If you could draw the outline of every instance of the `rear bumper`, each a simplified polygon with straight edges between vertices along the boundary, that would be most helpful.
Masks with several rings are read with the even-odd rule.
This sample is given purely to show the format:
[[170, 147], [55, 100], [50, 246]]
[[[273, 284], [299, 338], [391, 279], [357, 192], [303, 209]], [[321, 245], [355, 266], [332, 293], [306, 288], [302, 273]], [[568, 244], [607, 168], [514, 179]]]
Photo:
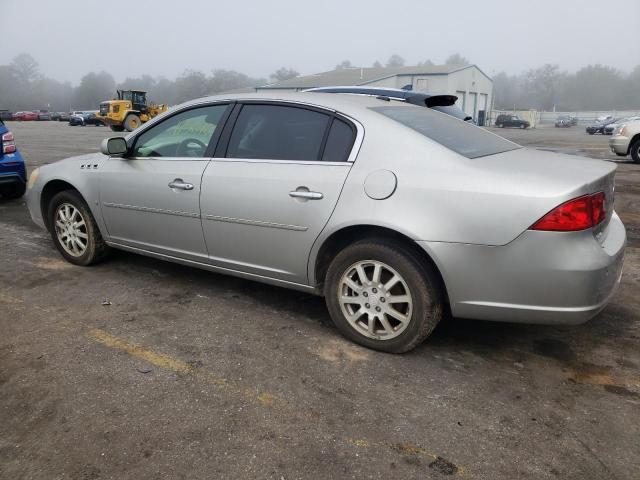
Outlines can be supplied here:
[[603, 309], [611, 299], [620, 281], [626, 242], [626, 231], [615, 211], [600, 239], [596, 239], [591, 230], [568, 233], [527, 231], [508, 245], [493, 247], [476, 245], [430, 242], [418, 242], [433, 258], [443, 275], [453, 315], [458, 317], [511, 322], [553, 324], [578, 324], [587, 321]]
[[615, 153], [623, 155], [627, 155], [629, 150], [629, 143], [630, 139], [628, 137], [620, 135], [616, 135], [609, 139], [609, 146], [611, 150]]

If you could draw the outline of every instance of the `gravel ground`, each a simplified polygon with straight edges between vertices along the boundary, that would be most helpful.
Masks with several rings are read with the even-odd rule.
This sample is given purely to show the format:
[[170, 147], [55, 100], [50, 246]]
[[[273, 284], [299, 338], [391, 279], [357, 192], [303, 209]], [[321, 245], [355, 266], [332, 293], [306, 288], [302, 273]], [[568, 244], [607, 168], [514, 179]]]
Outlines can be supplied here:
[[[23, 201], [0, 201], [0, 479], [175, 479], [246, 478], [287, 480], [309, 478], [623, 479], [640, 478], [640, 174], [640, 166], [609, 154], [604, 137], [586, 135], [581, 127], [568, 129], [502, 130], [498, 132], [525, 145], [617, 161], [617, 209], [628, 229], [629, 241], [622, 284], [611, 304], [596, 318], [584, 325], [561, 327], [516, 325], [455, 319], [442, 323], [427, 342], [409, 354], [398, 356], [377, 353], [349, 343], [336, 333], [321, 298], [119, 252], [108, 261], [92, 268], [74, 267], [61, 259], [47, 234], [32, 225]], [[112, 133], [104, 127], [70, 127], [58, 122], [8, 123], [30, 167], [97, 149], [101, 139]]]

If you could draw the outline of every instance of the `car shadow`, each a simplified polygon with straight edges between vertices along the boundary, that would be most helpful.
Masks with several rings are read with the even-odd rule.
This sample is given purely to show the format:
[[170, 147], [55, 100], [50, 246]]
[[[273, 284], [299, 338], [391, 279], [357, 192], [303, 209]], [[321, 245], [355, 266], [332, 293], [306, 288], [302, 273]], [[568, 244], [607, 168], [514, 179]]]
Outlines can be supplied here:
[[[637, 313], [621, 304], [615, 303], [615, 299], [604, 312], [585, 324], [579, 325], [535, 325], [462, 319], [446, 315], [426, 342], [407, 355], [425, 357], [439, 351], [451, 354], [464, 352], [501, 361], [506, 358], [514, 362], [521, 362], [531, 355], [538, 355], [558, 361], [561, 367], [573, 368], [589, 361], [588, 357], [602, 342], [612, 342], [630, 335], [638, 318]], [[128, 275], [133, 271], [137, 274], [158, 274], [164, 277], [170, 277], [175, 288], [190, 291], [204, 291], [208, 296], [223, 295], [248, 299], [270, 310], [282, 311], [285, 315], [314, 323], [324, 328], [335, 329], [322, 297], [297, 291], [171, 263], [117, 250], [104, 267], [117, 269]]]

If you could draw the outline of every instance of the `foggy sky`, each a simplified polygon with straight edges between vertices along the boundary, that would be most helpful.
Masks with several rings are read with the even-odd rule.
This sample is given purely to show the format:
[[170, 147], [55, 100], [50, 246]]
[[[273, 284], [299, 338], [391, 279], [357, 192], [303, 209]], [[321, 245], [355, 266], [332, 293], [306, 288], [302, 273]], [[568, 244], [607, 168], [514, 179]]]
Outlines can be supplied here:
[[438, 64], [457, 51], [491, 75], [503, 70], [513, 74], [547, 63], [559, 64], [562, 69], [573, 71], [588, 64], [601, 63], [627, 72], [640, 62], [640, 0], [531, 0], [517, 1], [479, 0], [437, 1], [323, 0], [312, 2], [297, 0], [244, 1], [162, 0], [0, 0], [0, 64], [7, 64], [19, 53], [30, 53], [39, 63], [42, 72], [48, 76], [77, 84], [81, 76], [91, 71], [107, 70], [119, 81], [146, 73], [173, 79], [188, 68], [208, 72], [217, 68], [237, 70], [255, 77], [265, 77], [283, 65], [305, 74], [333, 69], [336, 64], [347, 59], [357, 66], [370, 66], [376, 59], [383, 63], [395, 52], [404, 57], [408, 66], [429, 59]]

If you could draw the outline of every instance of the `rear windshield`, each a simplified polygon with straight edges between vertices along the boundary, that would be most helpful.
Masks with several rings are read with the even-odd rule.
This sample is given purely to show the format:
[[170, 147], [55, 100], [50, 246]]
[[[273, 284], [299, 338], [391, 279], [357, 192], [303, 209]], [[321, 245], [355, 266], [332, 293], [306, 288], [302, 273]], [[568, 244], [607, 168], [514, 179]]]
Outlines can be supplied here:
[[398, 106], [385, 106], [383, 107], [370, 107], [370, 109], [398, 122], [439, 143], [449, 149], [470, 159], [486, 156], [517, 149], [522, 147], [499, 136], [491, 133], [482, 128], [441, 113], [435, 112], [427, 108]]

